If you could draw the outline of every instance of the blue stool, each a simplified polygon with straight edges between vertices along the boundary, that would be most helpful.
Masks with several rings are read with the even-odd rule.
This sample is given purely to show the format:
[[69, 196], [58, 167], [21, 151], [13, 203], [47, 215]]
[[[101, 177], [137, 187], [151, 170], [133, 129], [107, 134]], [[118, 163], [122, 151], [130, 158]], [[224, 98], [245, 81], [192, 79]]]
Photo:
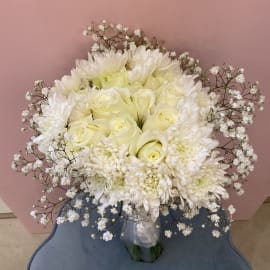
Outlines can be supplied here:
[[[212, 236], [211, 230], [207, 225], [204, 229], [200, 226], [207, 220], [207, 212], [203, 209], [199, 213], [192, 221], [194, 229], [190, 236], [185, 237], [180, 233], [170, 239], [161, 236], [161, 241], [164, 248], [162, 255], [153, 263], [148, 263], [136, 262], [131, 259], [126, 249], [124, 244], [118, 237], [109, 242], [105, 242], [101, 240], [94, 240], [90, 237], [93, 229], [89, 227], [81, 227], [80, 222], [70, 223], [55, 225], [53, 231], [49, 237], [37, 250], [33, 255], [28, 266], [28, 270], [177, 270], [251, 270], [252, 268], [245, 259], [232, 244], [230, 232], [223, 234], [223, 236], [217, 239]], [[120, 222], [116, 226], [115, 230], [119, 232], [122, 224]], [[166, 222], [165, 216], [160, 222]]]

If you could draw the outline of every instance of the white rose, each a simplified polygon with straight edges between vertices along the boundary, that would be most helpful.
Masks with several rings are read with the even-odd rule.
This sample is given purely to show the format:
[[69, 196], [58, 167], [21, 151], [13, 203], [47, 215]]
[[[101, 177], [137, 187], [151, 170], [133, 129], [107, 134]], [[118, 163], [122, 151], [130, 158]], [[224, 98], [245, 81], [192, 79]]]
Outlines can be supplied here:
[[160, 133], [156, 132], [144, 132], [140, 137], [138, 140], [137, 145], [137, 152], [136, 154], [139, 159], [145, 162], [151, 162], [149, 163], [157, 162], [163, 159], [165, 155], [167, 144], [165, 140]]
[[97, 78], [93, 80], [94, 85], [101, 89], [107, 89], [115, 87], [124, 88], [128, 86], [127, 70], [123, 69], [121, 71], [109, 74], [104, 75], [101, 77]]
[[106, 123], [105, 121], [101, 119], [95, 120], [91, 120], [91, 119], [87, 117], [83, 118], [83, 119], [71, 122], [68, 129], [67, 133], [67, 137], [68, 141], [67, 144], [69, 149], [74, 151], [79, 150], [86, 146], [89, 146], [99, 141], [102, 137], [107, 135], [107, 128]]
[[110, 131], [109, 138], [111, 138], [113, 142], [114, 142], [119, 145], [128, 144], [129, 146], [129, 153], [134, 154], [136, 146], [137, 139], [141, 132], [142, 131], [138, 128], [137, 124], [133, 118], [128, 114], [122, 114], [120, 115], [112, 118], [107, 121], [109, 121], [108, 123]]
[[150, 111], [153, 106], [155, 102], [155, 93], [150, 89], [140, 89], [134, 93], [131, 98], [132, 98], [132, 103], [134, 104], [135, 116], [138, 120], [142, 120], [147, 119], [145, 118], [149, 116]]
[[179, 101], [179, 99], [183, 98], [185, 95], [185, 90], [179, 85], [174, 82], [173, 83], [166, 85], [159, 90], [158, 91], [157, 103], [159, 104], [163, 104], [168, 106], [172, 106], [172, 107], [176, 106]]
[[158, 130], [162, 131], [165, 130], [175, 123], [178, 117], [178, 113], [176, 109], [170, 106], [167, 106], [163, 105], [165, 106], [160, 106], [155, 110], [154, 114], [147, 119], [143, 126], [143, 131], [150, 130]]
[[101, 118], [105, 117], [105, 118], [113, 114], [118, 114], [122, 112], [127, 112], [129, 109], [128, 104], [129, 106], [128, 102], [130, 102], [130, 97], [128, 89], [117, 89], [111, 88], [113, 89], [101, 90], [93, 90], [90, 96], [89, 104], [93, 112], [94, 118]]

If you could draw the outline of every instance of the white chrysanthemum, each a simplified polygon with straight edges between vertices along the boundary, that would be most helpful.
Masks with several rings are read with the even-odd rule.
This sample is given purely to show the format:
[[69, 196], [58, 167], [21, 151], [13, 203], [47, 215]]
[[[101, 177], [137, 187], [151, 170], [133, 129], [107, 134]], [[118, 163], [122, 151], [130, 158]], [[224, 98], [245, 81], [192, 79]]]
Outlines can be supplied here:
[[38, 125], [37, 129], [41, 134], [34, 139], [34, 143], [38, 143], [40, 151], [46, 153], [48, 150], [52, 140], [56, 138], [65, 131], [66, 125], [71, 112], [74, 105], [71, 98], [68, 99], [61, 95], [57, 93], [52, 93], [48, 98], [48, 103], [41, 106], [42, 114], [34, 118], [35, 123]]
[[212, 128], [210, 125], [206, 126], [200, 126], [195, 123], [190, 123], [188, 118], [182, 121], [177, 123], [177, 125], [167, 133], [168, 143], [168, 149], [167, 153], [166, 160], [172, 170], [179, 179], [179, 183], [185, 184], [185, 183], [190, 181], [190, 176], [199, 171], [202, 165], [206, 158], [213, 149], [218, 145], [218, 141], [211, 139]]
[[146, 212], [149, 212], [154, 220], [159, 216], [159, 210], [160, 204], [165, 204], [168, 202], [170, 195], [170, 190], [172, 185], [171, 180], [169, 177], [169, 171], [164, 163], [160, 163], [156, 165], [146, 165], [138, 159], [133, 158], [129, 167], [128, 173], [126, 175], [126, 184], [127, 188], [128, 196], [127, 200], [131, 203], [135, 204], [136, 208], [143, 206]]
[[216, 98], [210, 98], [207, 92], [209, 90], [202, 87], [201, 82], [194, 83], [195, 76], [191, 76], [183, 75], [180, 79], [181, 84], [184, 90], [184, 95], [178, 100], [177, 107], [179, 114], [179, 118], [188, 118], [191, 124], [194, 121], [204, 123], [207, 119], [207, 117], [210, 111], [214, 106], [216, 102]]
[[181, 71], [179, 67], [179, 63], [177, 61], [173, 61], [169, 58], [169, 54], [165, 54], [161, 53], [158, 49], [154, 50], [150, 50], [143, 46], [138, 47], [131, 47], [130, 54], [128, 62], [129, 69], [128, 73], [128, 77], [131, 82], [135, 81], [144, 84], [148, 88], [158, 88], [163, 81], [169, 81], [174, 79], [178, 76], [181, 75]]
[[[112, 74], [118, 73], [125, 69], [125, 66], [128, 60], [128, 56], [127, 52], [123, 53], [108, 50], [102, 53], [89, 54], [88, 60], [78, 60], [76, 64], [78, 72], [82, 74], [83, 77], [89, 80], [94, 80], [95, 84], [100, 87], [102, 86], [102, 82], [106, 76], [110, 76]], [[112, 81], [117, 82], [116, 79]]]
[[92, 115], [92, 109], [90, 103], [90, 93], [91, 91], [90, 90], [79, 94], [73, 94], [74, 105], [71, 113], [69, 119], [71, 122], [74, 121], [79, 120], [86, 117], [93, 118]]
[[76, 70], [72, 70], [71, 73], [71, 75], [66, 75], [61, 78], [61, 80], [55, 80], [54, 84], [55, 84], [51, 91], [54, 92], [54, 91], [59, 93], [62, 95], [67, 96], [71, 93], [82, 93], [88, 91], [89, 91], [89, 86], [88, 81], [81, 76]]
[[110, 141], [104, 140], [89, 149], [86, 149], [78, 155], [76, 167], [84, 174], [89, 177], [81, 184], [81, 189], [93, 196], [102, 203], [104, 206], [113, 205], [127, 197], [125, 182], [125, 173], [128, 162], [127, 151], [127, 147], [125, 146], [118, 147], [118, 146], [110, 143]]
[[211, 157], [207, 158], [203, 164], [198, 172], [192, 176], [192, 182], [187, 183], [186, 185], [182, 185], [180, 188], [181, 195], [185, 200], [191, 208], [198, 207], [204, 207], [208, 208], [208, 204], [215, 198], [219, 200], [219, 199], [228, 197], [228, 193], [224, 187], [227, 184], [228, 180], [225, 174], [226, 165], [220, 163], [220, 158], [215, 157], [215, 152]]

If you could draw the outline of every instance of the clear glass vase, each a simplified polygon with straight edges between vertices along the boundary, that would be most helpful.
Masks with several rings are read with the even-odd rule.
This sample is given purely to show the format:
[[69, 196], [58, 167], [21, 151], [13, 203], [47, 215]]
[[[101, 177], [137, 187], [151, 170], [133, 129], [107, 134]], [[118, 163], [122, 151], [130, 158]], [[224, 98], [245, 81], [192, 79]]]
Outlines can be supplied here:
[[136, 261], [147, 262], [154, 262], [161, 255], [163, 248], [160, 242], [160, 218], [154, 221], [146, 214], [144, 210], [135, 212], [131, 215], [126, 216], [122, 229], [121, 238], [124, 242], [129, 253], [132, 259]]

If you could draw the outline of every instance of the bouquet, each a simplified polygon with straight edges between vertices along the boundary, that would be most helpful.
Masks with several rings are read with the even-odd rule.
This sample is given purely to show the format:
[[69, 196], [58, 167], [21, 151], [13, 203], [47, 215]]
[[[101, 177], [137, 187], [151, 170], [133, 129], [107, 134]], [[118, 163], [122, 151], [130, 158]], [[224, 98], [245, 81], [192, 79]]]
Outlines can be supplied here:
[[[43, 185], [43, 195], [33, 207], [32, 216], [44, 225], [53, 220], [55, 212], [64, 204], [66, 211], [56, 218], [57, 223], [80, 221], [82, 226], [88, 226], [92, 211], [96, 211], [98, 215], [94, 222], [98, 231], [92, 237], [99, 235], [105, 241], [112, 240], [115, 235], [111, 229], [118, 219], [135, 218], [138, 233], [145, 236], [144, 230], [148, 231], [147, 223], [151, 222], [159, 229], [158, 221], [160, 215], [171, 215], [173, 211], [181, 210], [182, 215], [174, 222], [175, 228], [163, 229], [163, 233], [169, 238], [177, 231], [186, 236], [192, 233], [193, 228], [188, 221], [198, 214], [201, 208], [207, 208], [209, 221], [213, 226], [212, 235], [217, 238], [227, 229], [217, 211], [222, 207], [221, 201], [229, 198], [228, 187], [233, 187], [240, 196], [244, 193], [242, 184], [254, 167], [253, 163], [257, 160], [247, 134], [247, 127], [253, 123], [255, 109], [263, 109], [264, 98], [261, 94], [257, 83], [246, 82], [243, 68], [235, 68], [229, 65], [214, 66], [204, 71], [199, 65], [199, 61], [193, 58], [186, 52], [179, 54], [168, 50], [155, 38], [148, 38], [141, 29], [133, 31], [119, 24], [115, 25], [104, 21], [99, 24], [92, 23], [83, 34], [91, 37], [94, 42], [86, 60], [77, 60], [75, 68], [71, 70], [70, 75], [64, 76], [50, 87], [46, 86], [43, 81], [36, 81], [33, 92], [27, 92], [26, 99], [30, 101], [27, 109], [22, 112], [23, 131], [29, 129], [34, 132], [24, 151], [14, 155], [13, 168], [24, 174], [31, 173]], [[51, 194], [60, 189], [60, 197], [53, 201]], [[229, 218], [236, 210], [231, 204], [228, 208]], [[153, 236], [148, 246], [158, 241]]]

